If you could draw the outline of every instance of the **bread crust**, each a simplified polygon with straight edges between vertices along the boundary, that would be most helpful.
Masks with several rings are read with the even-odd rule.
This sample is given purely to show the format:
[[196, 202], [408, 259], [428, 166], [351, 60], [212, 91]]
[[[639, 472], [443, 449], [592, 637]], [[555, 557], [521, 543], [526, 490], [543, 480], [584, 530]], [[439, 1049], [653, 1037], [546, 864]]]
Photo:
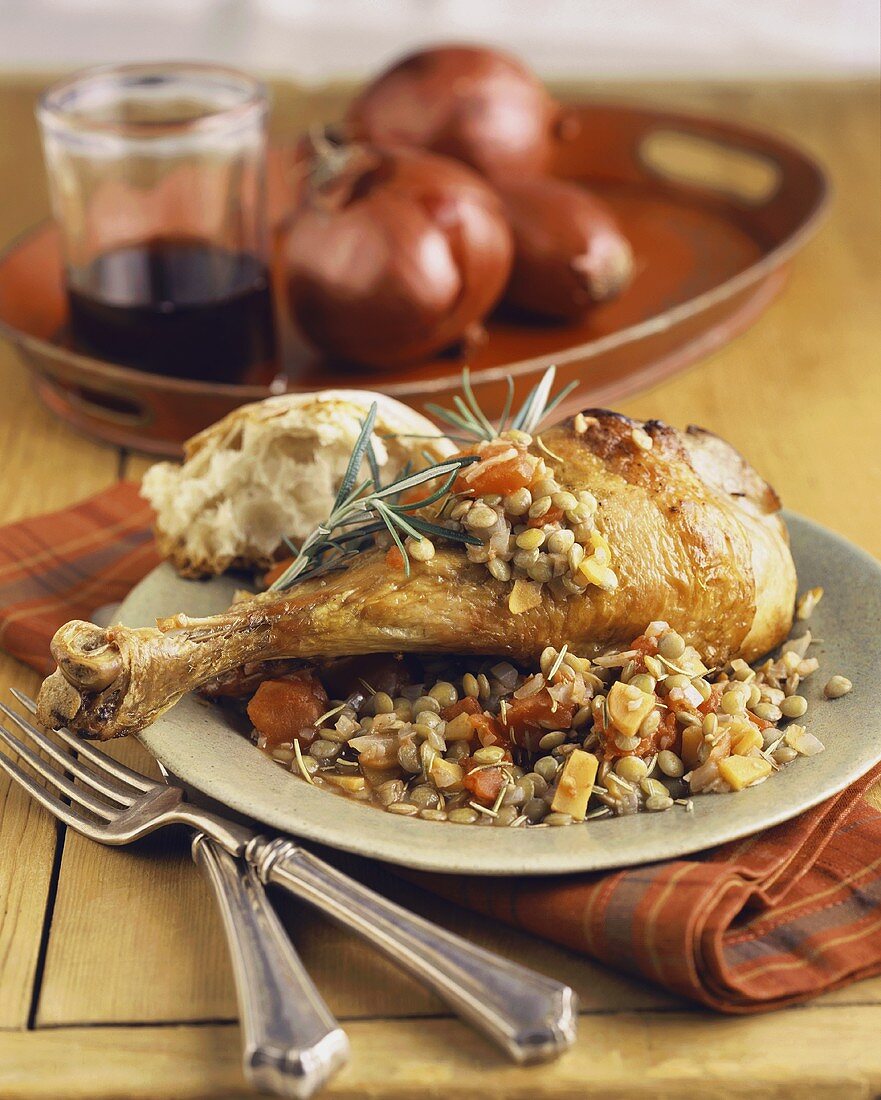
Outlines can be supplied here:
[[[372, 402], [378, 405], [374, 444], [382, 471], [389, 480], [409, 462], [425, 466], [424, 450], [438, 461], [452, 452], [452, 445], [428, 419], [387, 395], [357, 390], [329, 390], [305, 394], [284, 394], [238, 408], [185, 443], [183, 464], [161, 463], [148, 470], [141, 491], [156, 510], [155, 537], [160, 554], [184, 577], [195, 578], [220, 574], [231, 569], [265, 569], [288, 553], [281, 539], [303, 537], [329, 510], [351, 449]], [[295, 494], [305, 485], [306, 499], [298, 502]]]

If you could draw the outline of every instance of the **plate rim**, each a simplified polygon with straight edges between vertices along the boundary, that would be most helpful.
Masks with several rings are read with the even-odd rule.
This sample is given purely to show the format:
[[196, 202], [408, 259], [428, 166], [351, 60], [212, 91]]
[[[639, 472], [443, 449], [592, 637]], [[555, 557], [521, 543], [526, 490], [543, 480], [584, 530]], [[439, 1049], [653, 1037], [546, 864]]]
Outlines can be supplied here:
[[[484, 875], [498, 877], [516, 875], [541, 876], [605, 871], [681, 857], [740, 840], [790, 820], [840, 793], [881, 761], [881, 737], [864, 739], [866, 751], [835, 771], [835, 777], [814, 792], [791, 801], [781, 800], [777, 810], [762, 813], [757, 819], [726, 827], [724, 817], [706, 839], [707, 813], [719, 802], [696, 799], [695, 813], [675, 815], [680, 827], [671, 839], [665, 828], [660, 834], [662, 845], [647, 843], [645, 858], [615, 858], [615, 845], [604, 849], [611, 826], [621, 829], [622, 819], [600, 820], [589, 825], [591, 844], [580, 854], [573, 845], [553, 838], [566, 833], [575, 840], [585, 835], [563, 830], [514, 831], [472, 828], [467, 835], [499, 838], [503, 851], [517, 838], [516, 859], [500, 860], [487, 858], [487, 846], [481, 842], [460, 844], [427, 845], [427, 837], [437, 836], [438, 823], [392, 816], [332, 793], [303, 787], [305, 814], [292, 807], [286, 816], [250, 797], [246, 789], [234, 788], [230, 797], [229, 782], [213, 774], [211, 763], [197, 759], [193, 768], [162, 740], [166, 721], [189, 699], [189, 713], [184, 712], [184, 720], [212, 713], [189, 696], [137, 736], [147, 749], [186, 785], [212, 800], [263, 825], [304, 840], [403, 867], [436, 873]], [[881, 564], [869, 553], [817, 522], [787, 511], [783, 517], [805, 538], [826, 540], [871, 573], [881, 598]], [[251, 775], [285, 777], [285, 785], [298, 782], [226, 725], [226, 733], [253, 751]], [[308, 803], [314, 798], [337, 799], [332, 817], [343, 821], [335, 831], [308, 819]], [[119, 608], [119, 618], [126, 620], [158, 571], [171, 568], [164, 564], [146, 576]], [[365, 813], [375, 815], [378, 824], [394, 822], [374, 830], [359, 829]], [[667, 820], [667, 815], [640, 815], [625, 820], [649, 823]], [[881, 670], [881, 644], [870, 658]], [[739, 792], [739, 799], [750, 799], [752, 791]], [[419, 832], [419, 843], [409, 850], [408, 839], [416, 841]], [[345, 832], [346, 823], [355, 823], [351, 834]], [[467, 848], [467, 856], [455, 854]], [[381, 834], [391, 832], [391, 841]]]

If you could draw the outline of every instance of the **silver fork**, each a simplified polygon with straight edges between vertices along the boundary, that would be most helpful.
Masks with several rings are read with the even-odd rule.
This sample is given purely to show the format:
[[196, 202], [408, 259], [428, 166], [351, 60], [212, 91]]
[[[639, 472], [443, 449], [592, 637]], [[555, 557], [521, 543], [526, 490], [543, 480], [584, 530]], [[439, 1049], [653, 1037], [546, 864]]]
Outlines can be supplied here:
[[[113, 769], [123, 767], [64, 728], [57, 733], [65, 743], [94, 767], [87, 767], [31, 723], [0, 702], [0, 709], [34, 745], [87, 785], [74, 783], [0, 724], [0, 739], [72, 803], [67, 805], [0, 752], [0, 766], [50, 812], [83, 835], [103, 844], [125, 845], [169, 824], [185, 824], [203, 832], [231, 855], [244, 858], [254, 866], [262, 882], [280, 885], [360, 936], [436, 994], [458, 1014], [498, 1044], [519, 1064], [556, 1058], [573, 1044], [576, 1035], [577, 999], [572, 988], [476, 946], [393, 903], [328, 864], [288, 837], [268, 839], [249, 828], [185, 801], [182, 789], [160, 784], [126, 768], [123, 773], [129, 788], [121, 789]], [[34, 703], [16, 690], [15, 697], [30, 710]]]
[[[201, 830], [192, 836], [191, 853], [211, 887], [217, 901], [230, 950], [243, 1035], [243, 1075], [254, 1089], [300, 1100], [308, 1100], [348, 1061], [349, 1042], [310, 978], [272, 906], [254, 867], [232, 856]], [[32, 728], [0, 701], [0, 710], [67, 771], [73, 773], [119, 805], [113, 807], [118, 813], [161, 785], [61, 731], [60, 735], [82, 757], [89, 759], [101, 770], [93, 772], [47, 737], [34, 737]], [[34, 702], [13, 688], [14, 697], [33, 714]], [[80, 801], [90, 796], [81, 788], [74, 788]], [[0, 725], [0, 737], [11, 745], [10, 736]], [[23, 756], [31, 765], [36, 758], [29, 750]], [[58, 788], [68, 794], [71, 788], [67, 785]], [[168, 783], [172, 778], [162, 769]]]

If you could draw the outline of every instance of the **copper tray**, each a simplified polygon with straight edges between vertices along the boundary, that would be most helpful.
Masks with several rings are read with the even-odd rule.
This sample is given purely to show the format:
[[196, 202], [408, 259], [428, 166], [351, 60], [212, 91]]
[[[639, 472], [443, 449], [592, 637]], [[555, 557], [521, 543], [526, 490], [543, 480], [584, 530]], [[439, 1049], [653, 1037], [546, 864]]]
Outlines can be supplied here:
[[[548, 365], [556, 364], [560, 384], [576, 378], [583, 383], [570, 405], [606, 404], [670, 376], [730, 341], [755, 321], [785, 284], [789, 261], [816, 228], [829, 189], [823, 169], [803, 152], [775, 136], [719, 120], [620, 105], [590, 104], [572, 108], [581, 121], [580, 136], [557, 149], [554, 173], [586, 182], [613, 205], [636, 253], [637, 275], [620, 300], [597, 308], [581, 323], [564, 325], [525, 324], [499, 314], [488, 321], [488, 340], [467, 355], [480, 401], [490, 416], [502, 410], [508, 376], [513, 378], [521, 399]], [[58, 235], [52, 224], [42, 224], [15, 241], [0, 258], [0, 331], [16, 346], [45, 405], [76, 428], [110, 443], [160, 455], [176, 455], [182, 441], [239, 405], [269, 395], [267, 386], [215, 384], [162, 377], [76, 354], [65, 344], [66, 308]], [[286, 385], [293, 391], [353, 384], [390, 393], [418, 407], [458, 388], [464, 355], [447, 355], [391, 372], [354, 371], [308, 350], [288, 333], [285, 356]], [[271, 169], [270, 210], [277, 224], [289, 199], [283, 184], [286, 152], [276, 151]]]

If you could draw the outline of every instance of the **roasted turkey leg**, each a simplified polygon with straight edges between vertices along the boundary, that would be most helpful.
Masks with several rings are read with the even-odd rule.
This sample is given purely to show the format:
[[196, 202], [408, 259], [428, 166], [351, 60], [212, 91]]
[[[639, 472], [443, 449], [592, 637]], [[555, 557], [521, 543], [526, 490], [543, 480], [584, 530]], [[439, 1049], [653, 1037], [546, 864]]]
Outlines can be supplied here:
[[209, 618], [191, 619], [181, 613], [151, 629], [101, 628], [82, 622], [70, 622], [57, 633], [51, 647], [59, 668], [44, 684], [39, 697], [39, 717], [49, 725], [66, 724], [86, 736], [108, 738], [141, 730], [185, 694], [219, 675], [249, 663], [285, 657], [326, 657], [388, 651], [506, 654], [523, 660], [537, 657], [545, 646], [565, 644], [587, 656], [629, 642], [653, 620], [666, 620], [713, 663], [739, 655], [752, 660], [782, 641], [791, 626], [796, 577], [776, 494], [726, 442], [697, 428], [683, 433], [653, 420], [642, 425], [654, 445], [648, 450], [639, 447], [633, 420], [602, 410], [587, 410], [577, 424], [571, 419], [541, 434], [542, 452], [559, 482], [568, 489], [589, 489], [599, 500], [598, 526], [609, 542], [620, 585], [614, 593], [590, 587], [582, 594], [558, 600], [544, 587], [541, 606], [517, 615], [508, 610], [510, 584], [493, 580], [483, 566], [470, 563], [458, 546], [440, 549], [431, 562], [413, 562], [411, 577], [388, 567], [380, 550], [362, 552], [346, 570], [301, 583], [284, 596], [269, 592]]

